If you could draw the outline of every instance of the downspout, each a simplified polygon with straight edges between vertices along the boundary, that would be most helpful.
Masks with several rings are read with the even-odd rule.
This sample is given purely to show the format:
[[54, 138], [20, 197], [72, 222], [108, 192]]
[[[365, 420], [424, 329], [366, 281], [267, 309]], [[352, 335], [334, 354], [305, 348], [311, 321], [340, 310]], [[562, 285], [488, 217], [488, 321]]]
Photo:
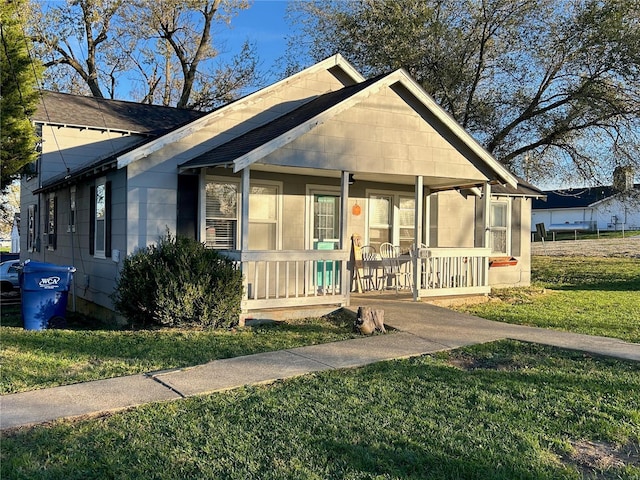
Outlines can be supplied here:
[[[75, 186], [70, 186], [69, 189], [70, 209], [69, 228], [71, 239], [71, 248], [72, 266], [76, 267], [75, 266], [75, 247], [74, 243], [75, 229], [76, 218], [75, 217], [75, 198], [76, 190]], [[72, 275], [72, 312], [76, 313], [76, 283]]]

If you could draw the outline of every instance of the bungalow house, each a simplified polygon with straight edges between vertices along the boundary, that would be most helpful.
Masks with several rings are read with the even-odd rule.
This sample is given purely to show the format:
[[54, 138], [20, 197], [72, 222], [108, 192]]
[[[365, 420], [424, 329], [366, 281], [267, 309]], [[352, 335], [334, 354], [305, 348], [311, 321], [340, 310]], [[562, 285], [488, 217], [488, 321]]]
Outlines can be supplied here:
[[271, 308], [348, 305], [359, 265], [358, 247], [366, 244], [378, 249], [385, 241], [397, 246], [411, 270], [413, 299], [437, 296], [488, 293], [491, 286], [526, 285], [530, 279], [530, 238], [531, 200], [542, 192], [519, 181], [443, 111], [403, 69], [366, 80], [339, 54], [210, 113], [196, 112], [46, 92], [34, 121], [43, 138], [40, 160], [22, 184], [22, 257], [77, 267], [73, 291], [79, 309], [96, 309], [113, 316], [110, 294], [125, 256], [158, 240], [167, 230], [196, 239], [234, 259], [244, 275], [243, 317], [250, 317]]
[[546, 197], [545, 201], [534, 199], [532, 207], [532, 232], [537, 224], [544, 224], [546, 231], [554, 232], [613, 231], [640, 230], [640, 184], [633, 184], [633, 171], [628, 168], [620, 167], [614, 171], [614, 180], [613, 185], [607, 186], [576, 188], [548, 191], [543, 192]]

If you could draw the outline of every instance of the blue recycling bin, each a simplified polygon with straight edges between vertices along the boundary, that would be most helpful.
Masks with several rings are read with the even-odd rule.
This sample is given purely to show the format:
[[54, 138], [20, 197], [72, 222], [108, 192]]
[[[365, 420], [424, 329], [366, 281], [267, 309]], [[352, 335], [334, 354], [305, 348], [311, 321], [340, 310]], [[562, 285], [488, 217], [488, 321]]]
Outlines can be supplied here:
[[24, 330], [40, 330], [50, 328], [66, 328], [66, 310], [69, 291], [75, 267], [69, 266], [61, 266], [49, 263], [30, 261], [25, 261], [21, 275], [22, 308], [21, 310]]

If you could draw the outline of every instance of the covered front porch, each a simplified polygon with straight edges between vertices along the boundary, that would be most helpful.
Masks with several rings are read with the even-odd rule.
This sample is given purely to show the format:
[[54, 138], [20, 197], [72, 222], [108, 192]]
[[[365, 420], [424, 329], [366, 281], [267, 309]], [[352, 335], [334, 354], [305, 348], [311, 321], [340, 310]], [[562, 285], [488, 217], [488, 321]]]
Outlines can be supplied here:
[[[278, 171], [283, 183], [274, 204], [282, 203], [280, 210], [274, 205], [275, 231], [281, 232], [280, 237], [304, 237], [303, 248], [258, 249], [254, 246], [264, 242], [263, 230], [250, 226], [256, 218], [251, 209], [265, 210], [266, 203], [260, 201], [258, 185], [264, 184], [268, 169], [256, 166], [240, 172], [237, 195], [238, 244], [240, 248], [218, 250], [237, 264], [244, 276], [243, 316], [248, 317], [263, 310], [323, 306], [350, 306], [352, 294], [383, 295], [390, 293], [416, 301], [425, 298], [486, 294], [490, 292], [488, 269], [490, 253], [489, 204], [491, 185], [487, 180], [480, 188], [470, 186], [466, 179], [455, 187], [433, 181], [425, 186], [425, 176], [415, 176], [411, 185], [408, 176], [387, 176], [383, 191], [394, 192], [407, 201], [388, 214], [391, 222], [385, 237], [375, 221], [379, 221], [380, 181], [370, 175], [340, 171], [319, 179], [320, 171], [304, 177]], [[472, 224], [467, 226], [467, 236], [474, 238], [476, 229], [485, 232], [481, 239], [482, 247], [430, 246], [433, 240], [429, 232], [436, 232], [439, 226], [432, 217], [431, 200], [439, 192], [447, 192], [462, 202], [481, 206], [482, 228]], [[394, 241], [407, 283], [396, 284], [386, 275], [382, 256], [368, 264], [359, 253], [361, 240], [378, 250], [382, 241]], [[211, 226], [221, 227], [221, 223], [212, 220], [204, 228], [203, 235], [214, 248], [218, 240], [208, 236]], [[294, 180], [305, 184], [303, 201], [293, 194]], [[481, 196], [467, 199], [455, 190], [473, 189]], [[280, 246], [289, 246], [292, 242], [281, 238], [265, 243]], [[371, 284], [364, 281], [365, 270], [376, 278]], [[319, 195], [316, 191], [331, 191], [331, 183], [335, 189], [330, 197]], [[394, 220], [400, 222], [401, 216], [405, 224], [393, 227]], [[328, 200], [335, 200], [336, 205], [329, 205]], [[411, 203], [411, 212], [406, 208]]]
[[[346, 81], [341, 87], [311, 83], [317, 93], [291, 105], [278, 97], [273, 100], [282, 112], [270, 112], [270, 121], [259, 123], [238, 136], [220, 134], [217, 145], [178, 165], [181, 176], [198, 176], [200, 201], [195, 237], [233, 259], [244, 275], [243, 314], [273, 308], [297, 308], [316, 305], [349, 305], [351, 293], [358, 290], [358, 276], [362, 261], [356, 247], [370, 246], [379, 254], [382, 271], [387, 267], [381, 246], [388, 245], [404, 260], [405, 291], [410, 291], [413, 301], [432, 296], [480, 294], [489, 292], [489, 256], [493, 233], [509, 244], [508, 214], [495, 232], [491, 231], [492, 185], [517, 187], [517, 180], [448, 115], [402, 70], [368, 80], [347, 78], [331, 66], [331, 78]], [[385, 291], [392, 278], [387, 271], [372, 295]], [[509, 211], [509, 202], [503, 202], [503, 212]]]

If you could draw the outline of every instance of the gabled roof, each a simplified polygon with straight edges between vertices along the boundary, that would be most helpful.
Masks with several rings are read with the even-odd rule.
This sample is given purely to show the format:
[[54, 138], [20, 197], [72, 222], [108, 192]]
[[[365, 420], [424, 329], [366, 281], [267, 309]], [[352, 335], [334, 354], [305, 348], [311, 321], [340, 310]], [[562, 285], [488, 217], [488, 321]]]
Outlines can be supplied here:
[[116, 131], [155, 136], [164, 134], [171, 130], [204, 116], [205, 112], [154, 105], [68, 94], [50, 91], [42, 91], [38, 108], [31, 119], [37, 123]]
[[234, 163], [234, 172], [242, 169], [311, 130], [325, 121], [350, 107], [361, 98], [365, 98], [379, 89], [400, 83], [417, 99], [455, 136], [460, 140], [491, 170], [495, 173], [501, 183], [517, 188], [517, 179], [476, 141], [419, 86], [403, 69], [322, 95], [290, 113], [286, 114], [266, 125], [259, 127], [181, 165], [181, 169]]
[[[611, 186], [601, 186], [597, 187], [571, 188], [570, 189], [552, 190], [543, 192], [547, 197], [547, 201], [533, 200], [532, 209], [559, 209], [582, 208], [590, 207], [594, 204], [611, 197], [619, 193]], [[633, 189], [640, 189], [640, 184], [635, 184]]]
[[317, 116], [338, 105], [345, 100], [364, 90], [380, 78], [378, 77], [322, 95], [313, 100], [265, 125], [256, 128], [179, 166], [181, 168], [194, 168], [208, 166], [231, 164], [238, 159], [264, 146], [275, 139], [300, 126]]
[[47, 180], [35, 193], [50, 191], [67, 184], [72, 184], [81, 178], [94, 175], [117, 167], [117, 157], [135, 149], [170, 131], [204, 116], [205, 112], [123, 101], [75, 95], [49, 91], [42, 91], [38, 108], [32, 119], [36, 123], [109, 131], [122, 132], [139, 135], [139, 141], [129, 145], [110, 155], [92, 159], [86, 164], [79, 167], [68, 173], [64, 173]]
[[134, 150], [118, 158], [118, 167], [121, 168], [139, 159], [147, 156], [204, 128], [218, 118], [223, 116], [233, 109], [242, 108], [246, 105], [250, 105], [256, 100], [288, 83], [293, 79], [319, 71], [325, 70], [339, 72], [339, 76], [350, 83], [358, 83], [364, 81], [364, 77], [347, 62], [339, 53], [295, 74], [228, 104], [227, 104], [212, 112], [145, 145], [144, 149]]

